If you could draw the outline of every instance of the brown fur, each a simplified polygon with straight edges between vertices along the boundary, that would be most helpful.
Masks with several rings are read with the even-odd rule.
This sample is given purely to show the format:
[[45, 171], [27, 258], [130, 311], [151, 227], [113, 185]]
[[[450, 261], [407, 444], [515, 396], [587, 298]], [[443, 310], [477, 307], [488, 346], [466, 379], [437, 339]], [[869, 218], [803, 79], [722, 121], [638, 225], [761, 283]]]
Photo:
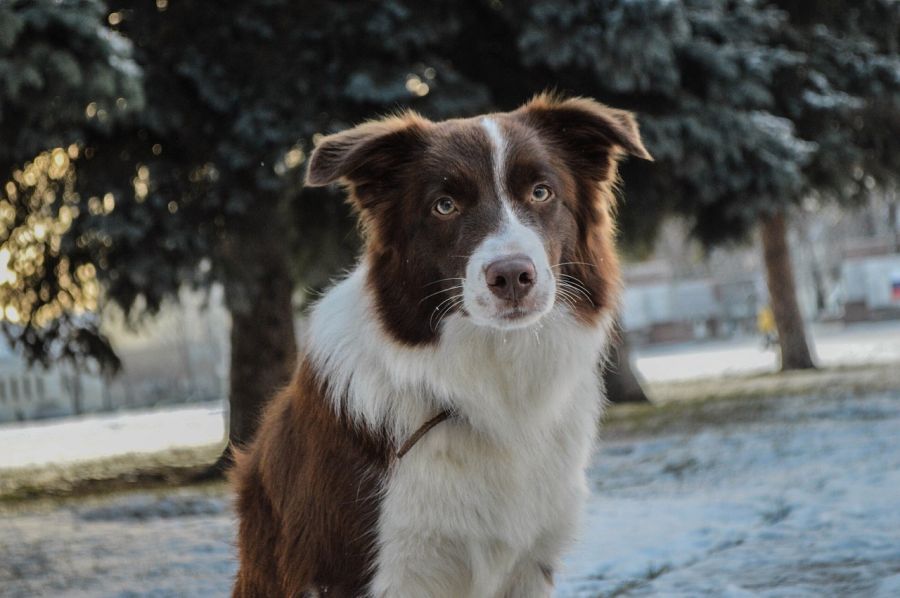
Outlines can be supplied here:
[[325, 396], [325, 384], [317, 379], [308, 361], [304, 361], [291, 384], [274, 399], [268, 409], [257, 438], [248, 450], [238, 453], [232, 477], [237, 491], [237, 508], [240, 518], [238, 546], [241, 564], [234, 590], [234, 596], [244, 598], [298, 597], [311, 590], [328, 590], [328, 596], [351, 597], [362, 595], [372, 573], [374, 529], [378, 514], [380, 484], [389, 464], [390, 447], [335, 414]]
[[[501, 207], [495, 195], [490, 142], [477, 117], [434, 123], [411, 111], [326, 137], [318, 145], [309, 165], [307, 183], [316, 186], [341, 180], [348, 188], [350, 201], [359, 210], [372, 267], [369, 281], [385, 326], [396, 339], [412, 345], [433, 343], [439, 334], [435, 324], [441, 304], [449, 295], [454, 279], [463, 275], [467, 256], [491, 230]], [[584, 293], [574, 292], [575, 311], [588, 323], [613, 306], [619, 285], [618, 264], [614, 248], [612, 215], [617, 161], [626, 153], [650, 160], [632, 115], [583, 98], [565, 99], [543, 93], [514, 112], [490, 115], [501, 126], [509, 142], [506, 185], [519, 217], [543, 230], [553, 264], [564, 264], [558, 271], [584, 287]], [[432, 217], [431, 208], [434, 199], [447, 195], [465, 209], [465, 217], [445, 222]], [[549, 180], [560, 201], [534, 206], [526, 200], [534, 183]]]

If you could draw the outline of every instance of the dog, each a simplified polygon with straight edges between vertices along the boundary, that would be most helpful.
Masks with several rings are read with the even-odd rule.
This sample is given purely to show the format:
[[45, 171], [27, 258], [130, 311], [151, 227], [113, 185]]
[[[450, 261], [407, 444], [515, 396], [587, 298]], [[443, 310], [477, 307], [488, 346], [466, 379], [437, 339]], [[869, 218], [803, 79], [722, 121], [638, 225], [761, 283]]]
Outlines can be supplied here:
[[254, 442], [237, 453], [233, 477], [237, 494], [239, 568], [233, 594], [239, 597], [311, 596], [438, 597], [530, 597], [551, 595], [560, 556], [578, 528], [578, 514], [588, 492], [585, 475], [605, 397], [597, 370], [607, 345], [621, 284], [614, 242], [613, 210], [618, 161], [627, 154], [650, 160], [633, 115], [587, 99], [541, 94], [512, 112], [435, 122], [408, 111], [322, 138], [310, 156], [306, 181], [310, 187], [342, 182], [359, 217], [365, 244], [358, 266], [319, 300], [312, 310], [298, 369], [290, 385], [269, 403]]

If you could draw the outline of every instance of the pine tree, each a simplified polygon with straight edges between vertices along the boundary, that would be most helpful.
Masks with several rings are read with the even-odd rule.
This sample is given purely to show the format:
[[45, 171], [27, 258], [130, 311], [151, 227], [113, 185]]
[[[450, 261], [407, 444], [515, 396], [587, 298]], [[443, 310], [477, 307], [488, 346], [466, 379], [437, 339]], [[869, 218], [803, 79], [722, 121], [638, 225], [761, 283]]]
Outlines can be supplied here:
[[[793, 208], [810, 196], [847, 206], [874, 187], [896, 185], [899, 155], [898, 3], [887, 0], [865, 0], [852, 6], [832, 1], [599, 0], [416, 2], [405, 0], [296, 3], [290, 0], [259, 0], [225, 5], [193, 0], [155, 2], [80, 0], [41, 3], [16, 0], [0, 5], [0, 170], [7, 180], [0, 203], [0, 253], [16, 276], [0, 283], [6, 333], [35, 359], [95, 356], [114, 366], [115, 357], [86, 306], [116, 304], [134, 319], [155, 311], [184, 284], [200, 288], [222, 282], [233, 319], [231, 369], [231, 440], [239, 444], [250, 438], [262, 403], [290, 375], [296, 349], [293, 325], [298, 287], [318, 287], [353, 258], [357, 245], [351, 215], [334, 192], [301, 190], [301, 172], [316, 135], [333, 132], [380, 113], [409, 106], [434, 119], [515, 107], [534, 92], [553, 87], [637, 111], [654, 163], [626, 162], [622, 172], [626, 197], [619, 210], [622, 245], [637, 250], [652, 244], [658, 224], [673, 214], [687, 219], [695, 237], [710, 245], [743, 241], [761, 227], [771, 264], [769, 277], [786, 368], [810, 365], [783, 239]], [[45, 225], [39, 239], [34, 224]]]
[[518, 45], [526, 65], [536, 68], [562, 88], [593, 95], [639, 111], [646, 144], [657, 160], [651, 165], [628, 163], [623, 170], [628, 196], [621, 212], [623, 242], [639, 246], [651, 243], [656, 227], [666, 215], [676, 214], [690, 222], [694, 236], [708, 246], [745, 241], [757, 228], [761, 230], [769, 289], [781, 345], [783, 369], [813, 367], [796, 296], [786, 237], [789, 214], [809, 196], [850, 205], [873, 186], [896, 186], [900, 59], [897, 48], [900, 3], [883, 0], [857, 3], [848, 12], [846, 3], [823, 0], [715, 2], [701, 0], [573, 1], [521, 3], [510, 9], [509, 22], [519, 23]]

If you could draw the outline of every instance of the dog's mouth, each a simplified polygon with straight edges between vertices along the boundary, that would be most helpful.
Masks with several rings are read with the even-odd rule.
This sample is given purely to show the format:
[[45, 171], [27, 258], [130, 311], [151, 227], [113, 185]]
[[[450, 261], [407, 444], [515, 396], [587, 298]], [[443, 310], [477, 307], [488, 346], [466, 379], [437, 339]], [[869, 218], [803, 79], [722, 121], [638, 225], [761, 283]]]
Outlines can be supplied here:
[[486, 301], [481, 308], [488, 307], [472, 314], [476, 323], [490, 327], [502, 329], [522, 328], [536, 324], [552, 309], [552, 302], [548, 302], [542, 293], [539, 297], [530, 297], [524, 301], [497, 302]]
[[529, 317], [538, 313], [538, 310], [531, 308], [527, 308], [519, 306], [516, 306], [497, 315], [499, 319], [512, 322], [518, 321]]

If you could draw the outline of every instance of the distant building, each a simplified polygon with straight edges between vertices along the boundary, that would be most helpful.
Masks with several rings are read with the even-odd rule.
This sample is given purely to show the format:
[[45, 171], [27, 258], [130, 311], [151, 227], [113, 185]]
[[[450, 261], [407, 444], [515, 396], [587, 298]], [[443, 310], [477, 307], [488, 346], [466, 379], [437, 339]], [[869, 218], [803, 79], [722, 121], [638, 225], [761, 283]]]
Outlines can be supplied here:
[[845, 321], [875, 320], [900, 317], [900, 253], [896, 253], [896, 238], [877, 238], [857, 241], [846, 245], [841, 271], [841, 282]]
[[77, 371], [66, 365], [46, 369], [38, 365], [31, 367], [4, 343], [0, 343], [0, 422], [17, 421], [62, 416], [100, 411], [105, 408], [108, 396], [104, 382], [100, 377]]
[[224, 399], [228, 393], [228, 336], [230, 323], [223, 303], [221, 287], [215, 286], [208, 294], [183, 290], [177, 302], [167, 302], [157, 316], [149, 319], [136, 330], [129, 328], [115, 312], [105, 315], [104, 328], [122, 362], [122, 371], [109, 380], [94, 374], [76, 371], [68, 362], [58, 363], [48, 370], [38, 365], [30, 368], [22, 357], [0, 341], [0, 422], [27, 420], [119, 409], [126, 409]]
[[[624, 326], [635, 343], [647, 343], [681, 341], [756, 332], [756, 316], [769, 302], [759, 243], [705, 249], [691, 239], [689, 227], [680, 220], [669, 220], [661, 228], [649, 261], [625, 264]], [[850, 322], [900, 317], [900, 204], [896, 195], [873, 193], [861, 207], [852, 211], [811, 201], [794, 215], [789, 239], [799, 307], [804, 319]]]
[[765, 294], [762, 280], [757, 276], [711, 278], [707, 277], [677, 278], [667, 262], [658, 260], [629, 265], [624, 269], [625, 287], [623, 306], [623, 324], [633, 341], [639, 344], [683, 341], [718, 337], [753, 331], [757, 312], [764, 305]]

